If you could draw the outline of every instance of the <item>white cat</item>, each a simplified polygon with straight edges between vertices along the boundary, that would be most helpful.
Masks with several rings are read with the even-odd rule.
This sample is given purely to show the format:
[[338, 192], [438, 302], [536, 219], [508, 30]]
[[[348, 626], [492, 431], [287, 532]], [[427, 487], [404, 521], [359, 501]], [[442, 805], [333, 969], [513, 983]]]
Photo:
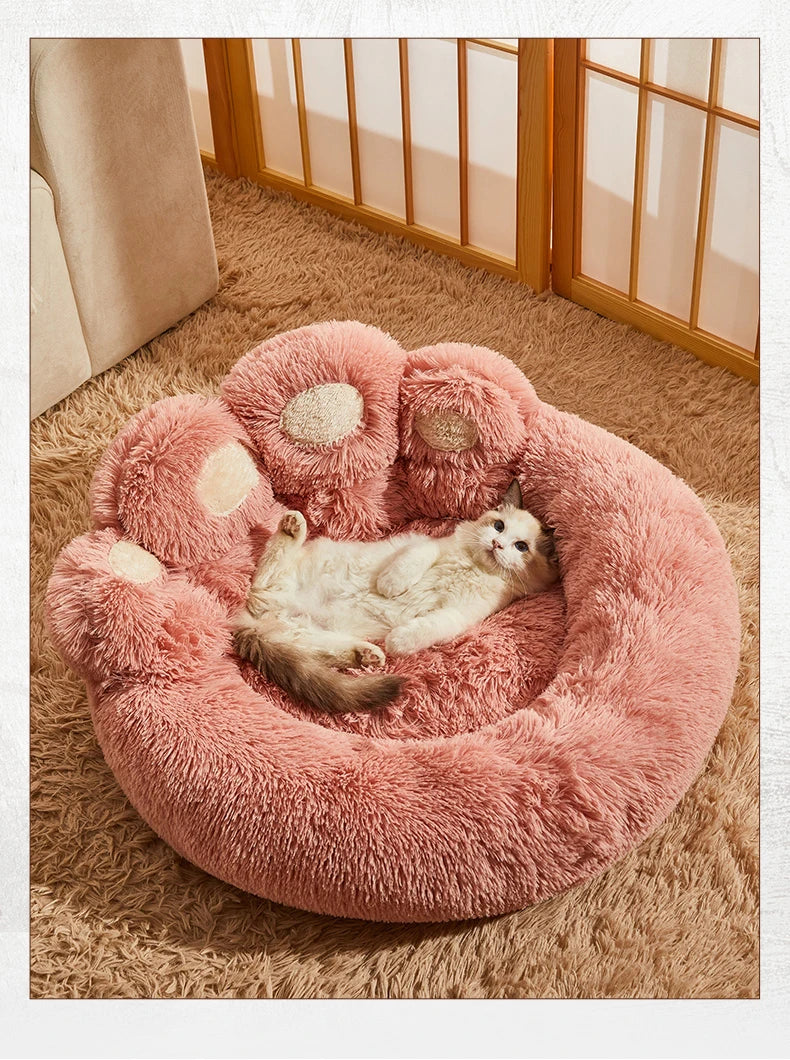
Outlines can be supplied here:
[[383, 641], [387, 653], [402, 655], [453, 639], [483, 619], [525, 595], [541, 591], [558, 580], [558, 567], [552, 532], [523, 508], [519, 483], [514, 478], [499, 507], [472, 521], [460, 523], [452, 534], [439, 539], [411, 532], [374, 542], [337, 541], [321, 536], [306, 542], [306, 522], [301, 512], [287, 511], [263, 553], [244, 609], [234, 618], [236, 651], [293, 696], [326, 711], [366, 711], [391, 701], [400, 691], [404, 679], [395, 675], [350, 675], [337, 672], [338, 668], [383, 666], [387, 656], [374, 641]]

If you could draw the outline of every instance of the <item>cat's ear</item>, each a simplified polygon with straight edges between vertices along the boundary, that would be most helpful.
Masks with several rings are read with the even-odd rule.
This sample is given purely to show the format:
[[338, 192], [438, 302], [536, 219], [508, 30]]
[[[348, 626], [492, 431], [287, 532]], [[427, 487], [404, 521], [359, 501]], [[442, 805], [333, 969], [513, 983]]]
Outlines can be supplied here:
[[509, 506], [523, 510], [523, 502], [521, 489], [517, 478], [513, 478], [503, 497], [499, 507]]
[[537, 549], [545, 558], [553, 568], [557, 569], [559, 564], [555, 543], [554, 530], [546, 525], [542, 525], [540, 534], [537, 540]]

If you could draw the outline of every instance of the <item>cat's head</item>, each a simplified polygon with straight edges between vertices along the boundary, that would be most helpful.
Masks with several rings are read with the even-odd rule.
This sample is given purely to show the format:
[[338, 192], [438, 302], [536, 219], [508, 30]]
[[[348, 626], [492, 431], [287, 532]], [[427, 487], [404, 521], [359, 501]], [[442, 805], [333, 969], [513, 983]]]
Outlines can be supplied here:
[[515, 587], [527, 592], [536, 592], [553, 584], [559, 578], [559, 568], [552, 530], [524, 509], [519, 481], [514, 479], [505, 493], [499, 506], [485, 513], [478, 520], [466, 524], [465, 540], [476, 563], [485, 569], [498, 573]]

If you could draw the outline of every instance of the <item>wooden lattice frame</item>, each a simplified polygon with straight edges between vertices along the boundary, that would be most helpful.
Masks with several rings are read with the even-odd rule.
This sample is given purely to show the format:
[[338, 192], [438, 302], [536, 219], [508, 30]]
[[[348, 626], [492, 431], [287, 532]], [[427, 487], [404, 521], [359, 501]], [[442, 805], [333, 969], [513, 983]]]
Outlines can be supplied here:
[[[658, 338], [684, 347], [709, 363], [723, 366], [755, 382], [759, 375], [759, 329], [755, 350], [748, 350], [698, 327], [698, 319], [705, 239], [708, 221], [716, 117], [759, 131], [759, 121], [717, 106], [723, 40], [713, 39], [707, 100], [697, 99], [649, 81], [650, 39], [643, 40], [638, 78], [587, 59], [584, 39], [557, 39], [554, 50], [554, 148], [553, 171], [554, 207], [552, 265], [552, 286], [555, 291], [610, 318], [634, 325]], [[702, 182], [695, 239], [695, 253], [690, 314], [687, 321], [640, 301], [637, 296], [639, 250], [645, 167], [645, 135], [648, 94], [655, 94], [696, 108], [706, 113]], [[582, 166], [585, 94], [585, 69], [600, 73], [639, 89], [632, 227], [628, 294], [581, 273]]]
[[[639, 77], [588, 60], [585, 39], [520, 39], [517, 45], [485, 38], [457, 39], [458, 73], [460, 236], [458, 240], [414, 221], [408, 39], [398, 41], [405, 201], [405, 218], [366, 204], [362, 197], [352, 40], [343, 40], [353, 197], [317, 186], [312, 179], [300, 42], [294, 38], [292, 47], [303, 174], [302, 180], [267, 166], [258, 103], [251, 39], [207, 39], [203, 40], [215, 151], [202, 153], [206, 162], [233, 176], [243, 175], [383, 232], [402, 235], [423, 246], [530, 285], [537, 292], [551, 285], [554, 291], [608, 317], [630, 324], [691, 351], [701, 358], [757, 382], [759, 371], [759, 327], [755, 350], [746, 350], [697, 326], [710, 195], [716, 117], [759, 131], [759, 121], [717, 105], [722, 49], [722, 39], [713, 39], [707, 100], [701, 100], [649, 81], [650, 39], [642, 40]], [[706, 112], [702, 182], [697, 223], [690, 315], [686, 321], [637, 298], [648, 94], [662, 96]], [[628, 293], [620, 291], [580, 272], [585, 69], [597, 72], [639, 89]], [[467, 57], [469, 43], [514, 54], [518, 60], [518, 133], [516, 199], [516, 253], [513, 259], [469, 243]]]
[[[527, 283], [538, 292], [548, 288], [550, 279], [551, 173], [551, 40], [542, 39], [520, 40], [517, 46], [482, 38], [458, 39], [460, 236], [459, 240], [415, 222], [411, 157], [410, 106], [407, 39], [399, 39], [400, 77], [405, 204], [404, 219], [362, 201], [356, 110], [352, 41], [344, 39], [344, 48], [353, 198], [313, 184], [299, 40], [292, 41], [296, 96], [303, 170], [302, 180], [269, 167], [266, 162], [255, 81], [254, 59], [251, 39], [204, 39], [209, 98], [212, 102], [212, 124], [232, 122], [235, 136], [215, 136], [215, 154], [203, 153], [206, 161], [233, 175], [243, 175], [262, 184], [290, 191], [294, 196], [381, 231], [402, 235], [421, 245], [455, 257], [469, 264]], [[469, 43], [516, 55], [518, 64], [518, 132], [516, 198], [516, 253], [514, 259], [474, 245], [469, 242], [468, 201], [468, 126], [466, 60]]]

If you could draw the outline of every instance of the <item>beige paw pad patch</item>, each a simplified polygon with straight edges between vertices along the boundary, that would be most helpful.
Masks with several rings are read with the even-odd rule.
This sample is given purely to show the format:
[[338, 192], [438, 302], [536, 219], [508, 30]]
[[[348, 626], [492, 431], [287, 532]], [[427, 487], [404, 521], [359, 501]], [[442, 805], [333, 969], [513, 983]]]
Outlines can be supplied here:
[[283, 409], [280, 419], [280, 429], [296, 443], [303, 446], [318, 446], [331, 444], [344, 438], [363, 422], [364, 402], [361, 392], [348, 383], [321, 384], [301, 392], [290, 399]]
[[478, 440], [478, 430], [474, 421], [451, 411], [418, 413], [415, 418], [415, 429], [427, 444], [433, 448], [441, 451], [456, 452], [472, 448]]
[[148, 583], [157, 577], [163, 569], [158, 559], [135, 543], [124, 540], [115, 543], [110, 550], [108, 556], [109, 565], [115, 574], [128, 580], [138, 583]]
[[196, 483], [196, 491], [199, 498], [212, 514], [220, 516], [227, 516], [241, 505], [257, 483], [258, 473], [254, 461], [246, 449], [238, 443], [233, 442], [216, 450], [207, 457]]

